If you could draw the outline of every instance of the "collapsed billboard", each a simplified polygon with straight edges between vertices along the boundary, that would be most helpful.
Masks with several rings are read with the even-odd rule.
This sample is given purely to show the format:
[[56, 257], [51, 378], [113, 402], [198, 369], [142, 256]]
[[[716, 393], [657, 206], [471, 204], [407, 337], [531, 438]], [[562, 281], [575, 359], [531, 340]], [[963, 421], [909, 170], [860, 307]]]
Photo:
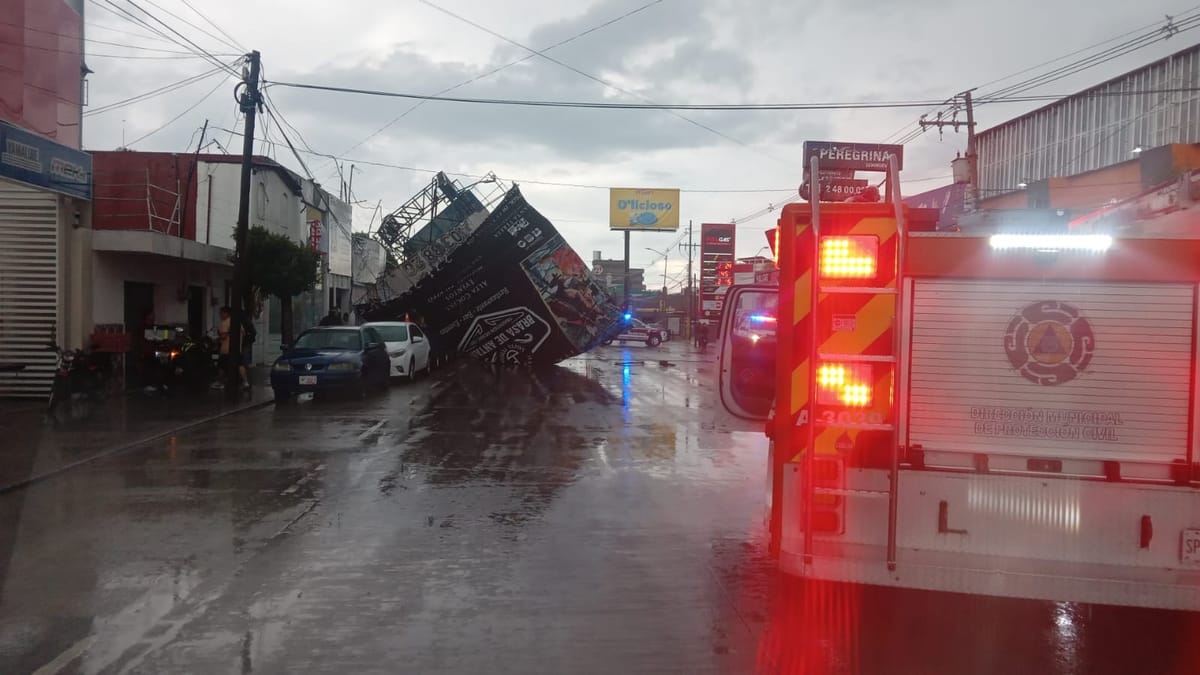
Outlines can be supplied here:
[[455, 350], [484, 360], [506, 364], [548, 365], [587, 351], [618, 330], [621, 313], [619, 305], [548, 220], [528, 204], [515, 186], [489, 216], [451, 251], [443, 263], [431, 271], [399, 299], [362, 311], [368, 321], [395, 320], [407, 314], [426, 327], [436, 350]]

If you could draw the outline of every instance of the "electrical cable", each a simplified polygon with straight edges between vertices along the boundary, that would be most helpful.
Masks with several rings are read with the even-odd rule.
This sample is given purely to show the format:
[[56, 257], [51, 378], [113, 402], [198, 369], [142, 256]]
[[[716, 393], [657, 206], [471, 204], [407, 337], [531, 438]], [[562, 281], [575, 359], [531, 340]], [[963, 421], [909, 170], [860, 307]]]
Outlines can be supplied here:
[[[145, 33], [141, 33], [119, 29], [100, 22], [85, 22], [85, 26], [89, 31], [100, 30], [109, 31], [114, 33], [167, 44], [174, 44], [165, 39], [155, 35], [149, 35]], [[95, 0], [88, 0], [93, 2]]]
[[[207, 56], [212, 63], [228, 70], [236, 76], [241, 76], [238, 72], [227, 66], [214, 55], [184, 35], [155, 15], [139, 5], [133, 0], [125, 0], [131, 5], [181, 39], [197, 53]], [[105, 0], [110, 2], [113, 0]]]
[[[496, 74], [506, 69], [534, 58], [538, 55], [565, 45], [634, 15], [662, 2], [664, 0], [653, 0], [653, 1], [637, 7], [603, 23], [516, 60], [510, 62], [435, 93], [434, 96], [440, 96]], [[375, 137], [429, 101], [419, 101], [405, 110], [398, 116], [339, 154], [347, 154]]]
[[[981, 89], [1024, 74], [1105, 45], [1129, 36], [1160, 25], [1161, 21], [1158, 20], [1113, 37], [1077, 50], [1042, 63], [1035, 65], [1005, 76], [977, 85], [975, 89]], [[1200, 4], [1184, 11], [1183, 16], [1200, 9]]]
[[[190, 106], [154, 130], [124, 145], [128, 148], [168, 127], [190, 112], [210, 98], [214, 93], [228, 81], [229, 77], [227, 74], [218, 84], [201, 98]], [[190, 140], [188, 145], [190, 146]]]
[[[1145, 34], [1099, 53], [1088, 56], [1071, 63], [976, 98], [976, 104], [983, 104], [989, 102], [1016, 102], [1015, 95], [1039, 86], [1063, 78], [1130, 52], [1125, 51], [1102, 60], [1095, 59], [1148, 38], [1154, 38], [1149, 42], [1133, 47], [1137, 49], [1162, 39], [1169, 38], [1173, 33], [1168, 32], [1165, 37], [1160, 37], [1167, 27], [1173, 25], [1172, 20], [1169, 16], [1165, 27], [1159, 20], [1042, 63], [990, 81], [977, 86], [975, 89], [981, 89], [1080, 54], [1085, 53], [1135, 34], [1142, 33], [1148, 29], [1158, 27], [1155, 31]], [[895, 142], [902, 145], [914, 140], [927, 130], [915, 121], [916, 128]], [[1194, 6], [1183, 13], [1183, 22], [1189, 22], [1194, 19], [1188, 15], [1198, 10], [1200, 6]], [[957, 106], [942, 114], [951, 114], [957, 110]]]
[[[454, 103], [538, 107], [625, 110], [681, 110], [763, 112], [792, 111], [818, 111], [926, 107], [939, 104], [932, 100], [914, 100], [796, 103], [714, 104], [676, 104], [508, 99], [498, 99], [436, 96], [305, 83], [273, 81], [264, 85], [350, 94], [435, 101]], [[1059, 94], [1008, 97], [994, 100], [980, 100], [979, 105], [1062, 99], [1065, 95]], [[1200, 91], [1200, 87], [1100, 93], [1094, 95], [1106, 97], [1129, 96], [1182, 91]]]
[[215, 35], [201, 27], [165, 8], [153, 0], [141, 0], [205, 35], [219, 43], [235, 50], [247, 51], [236, 44], [228, 38]]
[[1200, 14], [1189, 17], [1182, 18], [1178, 24], [1173, 21], [1168, 22], [1168, 26], [1174, 26], [1174, 31], [1165, 31], [1165, 27], [1149, 32], [1105, 50], [1028, 79], [1013, 84], [992, 92], [979, 95], [980, 100], [992, 100], [1010, 97], [1107, 62], [1141, 48], [1166, 39], [1174, 35], [1200, 26]]
[[243, 52], [248, 52], [250, 51], [231, 35], [206, 15], [198, 10], [187, 0], [180, 1], [211, 26], [227, 38], [239, 49]]
[[158, 40], [178, 46], [181, 46], [177, 40], [173, 40], [161, 31], [153, 28], [138, 19], [126, 10], [116, 5], [110, 0], [87, 0], [92, 5], [142, 29], [149, 31], [151, 35], [132, 33], [128, 34], [150, 39]]
[[[476, 28], [512, 45], [569, 70], [611, 89], [645, 101], [651, 101], [648, 97], [621, 87], [602, 78], [593, 75], [546, 54], [538, 51], [438, 5], [430, 0], [418, 0], [418, 2]], [[794, 168], [793, 163], [786, 161], [736, 138], [673, 110], [668, 110], [670, 114], [692, 125], [716, 135], [724, 139], [754, 151], [772, 160], [790, 168]]]
[[82, 117], [90, 117], [128, 106], [140, 102], [168, 93], [172, 92], [221, 73], [221, 69], [215, 69], [210, 70], [132, 97], [113, 102], [84, 112]]
[[[358, 158], [344, 157], [310, 150], [298, 149], [298, 152], [337, 161], [348, 162], [360, 165], [431, 174], [444, 173], [449, 176], [465, 178], [478, 181], [489, 178], [489, 176], [394, 164]], [[581, 189], [610, 190], [612, 185], [597, 185], [512, 177], [496, 176], [498, 180], [510, 183]], [[682, 188], [680, 193], [695, 194], [743, 194], [754, 193], [791, 192], [793, 188], [714, 189]], [[212, 129], [235, 136], [243, 136], [238, 130], [221, 127], [211, 127]]]
[[[191, 51], [185, 51], [141, 46], [83, 37], [39, 29], [12, 22], [0, 21], [0, 25], [22, 28], [26, 32], [30, 32], [70, 39], [79, 39], [86, 43], [117, 47], [141, 51], [147, 51], [168, 54], [182, 54], [193, 55]], [[46, 49], [50, 51], [58, 51], [51, 48], [38, 47], [27, 43], [16, 43], [9, 42], [5, 44], [16, 44], [38, 49]]]

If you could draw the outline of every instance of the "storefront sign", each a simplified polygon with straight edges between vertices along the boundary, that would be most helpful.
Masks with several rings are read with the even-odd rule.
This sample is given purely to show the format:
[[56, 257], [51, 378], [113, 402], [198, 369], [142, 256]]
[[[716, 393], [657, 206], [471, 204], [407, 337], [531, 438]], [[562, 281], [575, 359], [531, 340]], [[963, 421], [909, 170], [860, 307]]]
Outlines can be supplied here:
[[92, 158], [89, 154], [59, 144], [6, 123], [0, 121], [0, 177], [9, 179], [70, 196], [87, 200], [92, 199]]
[[820, 169], [835, 169], [865, 171], [889, 171], [890, 161], [895, 160], [896, 171], [903, 170], [903, 145], [894, 145], [806, 141], [804, 145], [805, 171], [807, 175], [813, 156], [818, 159]]

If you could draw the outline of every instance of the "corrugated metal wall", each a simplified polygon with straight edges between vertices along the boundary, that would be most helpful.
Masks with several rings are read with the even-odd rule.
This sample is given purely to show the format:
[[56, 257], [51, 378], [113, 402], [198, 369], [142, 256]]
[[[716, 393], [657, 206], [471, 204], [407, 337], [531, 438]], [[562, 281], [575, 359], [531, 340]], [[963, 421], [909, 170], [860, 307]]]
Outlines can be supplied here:
[[1017, 189], [1019, 183], [1077, 174], [1133, 159], [1131, 152], [1135, 145], [1150, 148], [1173, 143], [1200, 143], [1200, 83], [1200, 44], [1143, 68], [981, 133], [977, 137], [981, 191], [984, 198]]
[[51, 193], [0, 180], [0, 362], [24, 364], [27, 368], [17, 376], [5, 373], [0, 374], [0, 396], [45, 396], [49, 390], [56, 359], [45, 347], [57, 322], [58, 280], [58, 222], [57, 197]]

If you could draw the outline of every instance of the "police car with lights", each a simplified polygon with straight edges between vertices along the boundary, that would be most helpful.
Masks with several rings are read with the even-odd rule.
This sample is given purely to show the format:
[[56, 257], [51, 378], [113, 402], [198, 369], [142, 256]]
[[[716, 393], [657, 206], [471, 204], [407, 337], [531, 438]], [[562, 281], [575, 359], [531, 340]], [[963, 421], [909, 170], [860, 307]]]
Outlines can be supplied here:
[[651, 326], [632, 316], [628, 311], [624, 316], [620, 331], [617, 335], [603, 341], [604, 346], [611, 345], [614, 341], [622, 343], [629, 342], [640, 342], [651, 348], [658, 347], [664, 340], [663, 331], [657, 327]]

